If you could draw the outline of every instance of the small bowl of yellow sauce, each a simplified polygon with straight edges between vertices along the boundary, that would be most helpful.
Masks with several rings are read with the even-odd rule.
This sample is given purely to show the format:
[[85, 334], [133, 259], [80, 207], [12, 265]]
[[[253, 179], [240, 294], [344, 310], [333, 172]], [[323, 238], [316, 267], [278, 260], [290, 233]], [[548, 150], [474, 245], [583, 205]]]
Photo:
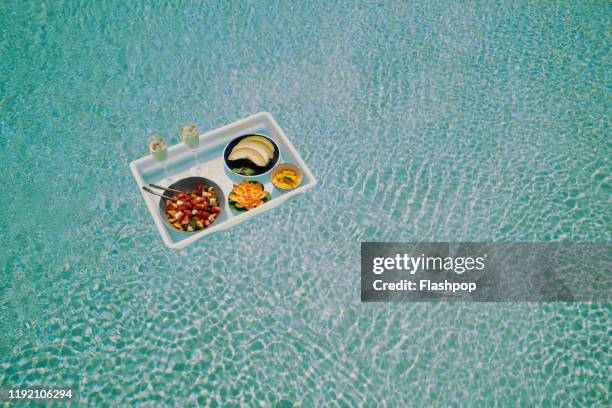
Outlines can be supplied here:
[[302, 180], [302, 172], [297, 166], [288, 163], [280, 164], [273, 169], [270, 174], [270, 178], [273, 185], [277, 188], [281, 190], [292, 190], [296, 188], [301, 184]]

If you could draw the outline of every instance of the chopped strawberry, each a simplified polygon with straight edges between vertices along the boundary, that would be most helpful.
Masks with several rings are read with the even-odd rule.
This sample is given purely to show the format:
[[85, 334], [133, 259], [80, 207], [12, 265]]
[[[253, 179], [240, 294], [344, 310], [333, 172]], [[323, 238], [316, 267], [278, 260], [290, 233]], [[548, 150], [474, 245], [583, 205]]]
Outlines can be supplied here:
[[222, 209], [218, 206], [218, 200], [213, 188], [202, 185], [198, 185], [194, 190], [189, 193], [182, 193], [172, 196], [172, 200], [166, 200], [166, 211], [169, 222], [176, 228], [181, 231], [197, 231], [209, 227], [216, 218]]

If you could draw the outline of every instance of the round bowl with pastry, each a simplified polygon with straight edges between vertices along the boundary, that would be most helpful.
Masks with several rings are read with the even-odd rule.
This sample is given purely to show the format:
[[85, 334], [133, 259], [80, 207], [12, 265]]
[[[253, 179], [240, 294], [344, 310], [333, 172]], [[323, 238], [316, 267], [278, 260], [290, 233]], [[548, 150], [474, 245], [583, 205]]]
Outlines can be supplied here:
[[264, 185], [258, 181], [243, 179], [240, 184], [234, 184], [232, 190], [228, 196], [228, 201], [230, 208], [237, 212], [243, 212], [251, 210], [258, 207], [271, 199], [271, 194], [265, 190]]

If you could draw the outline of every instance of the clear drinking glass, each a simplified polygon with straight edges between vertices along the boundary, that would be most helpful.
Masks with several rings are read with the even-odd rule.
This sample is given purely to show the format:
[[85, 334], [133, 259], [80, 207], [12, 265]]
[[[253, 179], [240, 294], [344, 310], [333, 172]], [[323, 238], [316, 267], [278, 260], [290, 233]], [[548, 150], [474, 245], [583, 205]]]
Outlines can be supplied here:
[[194, 170], [196, 174], [200, 172], [200, 167], [197, 160], [197, 148], [199, 145], [199, 132], [197, 126], [194, 124], [186, 124], [185, 126], [181, 127], [180, 131], [183, 142], [190, 148], [192, 152], [195, 165]]
[[161, 136], [154, 136], [148, 141], [149, 149], [150, 153], [156, 160], [162, 164], [164, 171], [165, 177], [170, 181], [168, 174], [166, 161], [168, 157], [168, 153], [166, 144], [164, 140]]

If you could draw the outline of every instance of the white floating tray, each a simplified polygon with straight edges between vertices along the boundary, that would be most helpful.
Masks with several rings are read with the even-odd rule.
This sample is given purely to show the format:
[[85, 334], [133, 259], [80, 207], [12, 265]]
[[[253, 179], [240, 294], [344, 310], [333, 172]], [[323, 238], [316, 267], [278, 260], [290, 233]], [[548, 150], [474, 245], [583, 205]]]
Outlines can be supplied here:
[[[195, 165], [191, 150], [181, 143], [169, 147], [167, 165], [170, 182], [166, 179], [161, 164], [148, 155], [131, 162], [130, 168], [150, 213], [165, 245], [170, 248], [183, 248], [208, 235], [230, 228], [252, 217], [275, 208], [290, 198], [302, 194], [316, 185], [316, 180], [282, 129], [269, 112], [261, 112], [230, 124], [200, 135], [200, 144], [197, 150], [197, 156], [200, 168], [199, 176], [205, 177], [217, 183], [222, 189], [226, 199], [219, 218], [208, 228], [191, 234], [181, 233], [166, 225], [159, 212], [159, 197], [143, 191], [141, 187], [151, 183], [167, 186], [180, 179], [196, 175], [193, 169]], [[269, 173], [254, 179], [264, 184], [265, 190], [271, 193], [272, 199], [256, 208], [242, 213], [235, 213], [228, 207], [227, 196], [239, 179], [224, 167], [223, 150], [226, 144], [235, 137], [251, 133], [263, 134], [274, 140], [280, 149], [279, 163], [292, 163], [300, 167], [303, 173], [302, 185], [292, 191], [282, 191], [274, 187], [269, 178]]]

